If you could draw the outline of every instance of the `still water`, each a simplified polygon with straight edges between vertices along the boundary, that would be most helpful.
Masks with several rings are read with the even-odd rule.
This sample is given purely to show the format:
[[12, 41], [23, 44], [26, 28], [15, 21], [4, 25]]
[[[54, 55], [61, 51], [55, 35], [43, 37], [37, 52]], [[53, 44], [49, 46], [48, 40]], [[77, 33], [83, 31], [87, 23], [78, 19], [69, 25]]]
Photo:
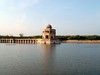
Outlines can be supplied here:
[[63, 43], [61, 44], [53, 45], [49, 45], [31, 44], [0, 44], [0, 75], [100, 75], [100, 44], [83, 44], [67, 43]]

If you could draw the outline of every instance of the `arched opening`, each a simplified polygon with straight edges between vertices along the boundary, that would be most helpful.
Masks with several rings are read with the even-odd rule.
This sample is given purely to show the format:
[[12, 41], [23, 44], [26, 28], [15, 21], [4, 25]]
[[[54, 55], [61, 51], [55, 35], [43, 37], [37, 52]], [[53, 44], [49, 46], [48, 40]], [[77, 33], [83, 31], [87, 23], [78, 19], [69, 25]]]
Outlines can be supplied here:
[[51, 36], [51, 39], [53, 39], [53, 36]]
[[48, 39], [48, 35], [46, 35], [46, 39]]

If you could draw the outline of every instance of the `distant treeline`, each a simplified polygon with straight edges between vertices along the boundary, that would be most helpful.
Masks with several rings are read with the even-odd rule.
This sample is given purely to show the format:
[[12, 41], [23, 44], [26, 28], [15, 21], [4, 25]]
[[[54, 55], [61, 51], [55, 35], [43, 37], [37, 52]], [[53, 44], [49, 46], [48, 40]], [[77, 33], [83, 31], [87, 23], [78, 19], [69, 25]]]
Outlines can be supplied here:
[[[57, 39], [62, 40], [60, 41], [67, 40], [100, 40], [100, 36], [98, 35], [71, 35], [69, 36], [65, 35], [67, 36], [57, 36]], [[35, 38], [42, 38], [42, 35], [38, 35], [36, 36], [32, 36]]]
[[41, 35], [31, 36], [22, 36], [24, 35], [16, 36], [12, 36], [14, 35], [10, 36], [8, 35], [4, 36], [0, 35], [0, 38], [19, 38], [23, 39], [27, 38], [31, 38], [38, 39], [43, 37]]
[[[100, 40], [100, 36], [98, 35], [73, 35], [69, 36], [65, 35], [67, 36], [57, 36], [58, 39], [63, 41], [64, 40]], [[42, 38], [42, 35], [38, 35], [36, 36], [32, 36], [35, 38]]]
[[[62, 41], [67, 40], [100, 40], [100, 35], [73, 35], [67, 36], [68, 35], [64, 36], [57, 36], [57, 40], [58, 39]], [[8, 36], [0, 36], [0, 38], [32, 38], [37, 39], [42, 38], [42, 35], [30, 36], [10, 36], [6, 35]]]
[[58, 39], [62, 41], [65, 40], [100, 40], [100, 36], [98, 35], [75, 35], [71, 36], [57, 36]]

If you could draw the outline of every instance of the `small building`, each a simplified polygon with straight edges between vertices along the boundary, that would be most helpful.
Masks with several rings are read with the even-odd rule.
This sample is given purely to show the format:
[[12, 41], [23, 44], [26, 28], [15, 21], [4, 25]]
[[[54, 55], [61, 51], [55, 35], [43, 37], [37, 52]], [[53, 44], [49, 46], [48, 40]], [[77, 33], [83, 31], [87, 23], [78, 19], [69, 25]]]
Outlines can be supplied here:
[[54, 40], [56, 36], [56, 30], [51, 28], [53, 27], [50, 25], [49, 24], [46, 28], [46, 30], [45, 28], [42, 34], [42, 38], [45, 40]]
[[46, 28], [43, 30], [42, 35], [42, 40], [41, 38], [38, 42], [46, 44], [50, 44], [61, 43], [57, 40], [56, 35], [56, 29], [53, 29], [51, 25], [49, 23]]

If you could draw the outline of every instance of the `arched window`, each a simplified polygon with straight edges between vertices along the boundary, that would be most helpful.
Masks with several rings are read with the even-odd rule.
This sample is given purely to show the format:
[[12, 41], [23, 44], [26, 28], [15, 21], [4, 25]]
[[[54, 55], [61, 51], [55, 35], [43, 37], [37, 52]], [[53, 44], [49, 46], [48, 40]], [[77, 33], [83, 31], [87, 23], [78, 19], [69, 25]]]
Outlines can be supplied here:
[[46, 35], [46, 39], [48, 39], [48, 35]]
[[53, 36], [51, 36], [51, 39], [53, 39]]

